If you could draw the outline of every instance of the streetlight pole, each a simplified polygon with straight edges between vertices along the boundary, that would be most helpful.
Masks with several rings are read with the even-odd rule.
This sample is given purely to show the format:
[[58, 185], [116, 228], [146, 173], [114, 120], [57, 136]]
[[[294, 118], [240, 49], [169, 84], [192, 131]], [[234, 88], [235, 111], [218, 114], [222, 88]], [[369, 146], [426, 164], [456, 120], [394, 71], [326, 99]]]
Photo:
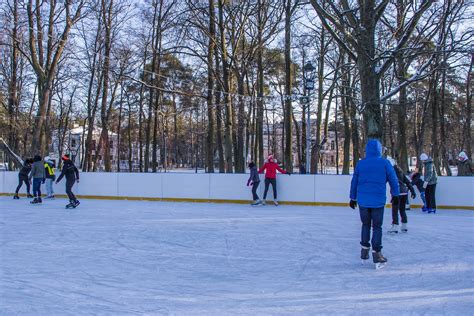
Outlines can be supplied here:
[[311, 129], [310, 114], [311, 116], [310, 109], [311, 91], [314, 90], [314, 80], [315, 74], [314, 72], [316, 68], [312, 65], [312, 63], [308, 61], [304, 67], [304, 75], [305, 89], [308, 93], [308, 96], [304, 99], [307, 109], [307, 115], [306, 138], [306, 169], [307, 173], [311, 173]]

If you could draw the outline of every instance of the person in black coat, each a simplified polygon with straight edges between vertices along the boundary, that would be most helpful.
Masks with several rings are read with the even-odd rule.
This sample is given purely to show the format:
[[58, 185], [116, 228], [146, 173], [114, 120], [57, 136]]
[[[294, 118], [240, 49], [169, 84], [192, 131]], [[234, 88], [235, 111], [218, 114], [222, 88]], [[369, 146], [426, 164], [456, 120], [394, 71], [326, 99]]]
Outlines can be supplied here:
[[33, 197], [30, 192], [30, 188], [29, 174], [31, 171], [32, 167], [33, 159], [29, 158], [25, 160], [23, 165], [19, 172], [18, 176], [19, 178], [19, 183], [17, 187], [15, 192], [14, 199], [19, 199], [19, 195], [18, 194], [24, 182], [26, 185], [28, 198], [32, 198]]
[[250, 162], [248, 166], [250, 170], [250, 176], [247, 182], [247, 186], [252, 186], [252, 189], [253, 201], [252, 205], [261, 205], [262, 203], [258, 196], [257, 191], [260, 181], [260, 180], [257, 167], [256, 168], [254, 161]]
[[407, 233], [407, 223], [406, 204], [408, 197], [408, 192], [410, 192], [412, 199], [416, 198], [416, 194], [414, 189], [409, 179], [405, 175], [401, 168], [397, 164], [395, 160], [391, 157], [387, 158], [394, 168], [395, 172], [397, 176], [400, 190], [400, 194], [398, 203], [392, 203], [392, 228], [387, 232], [392, 233], [399, 233], [399, 218], [398, 214], [400, 213], [402, 223], [401, 228], [401, 232]]
[[66, 192], [69, 198], [70, 202], [66, 207], [69, 208], [73, 207], [73, 208], [77, 207], [80, 203], [72, 191], [72, 187], [76, 182], [79, 183], [79, 172], [77, 168], [71, 160], [67, 154], [62, 157], [63, 165], [62, 170], [60, 175], [56, 181], [57, 185], [62, 179], [64, 176], [66, 179]]

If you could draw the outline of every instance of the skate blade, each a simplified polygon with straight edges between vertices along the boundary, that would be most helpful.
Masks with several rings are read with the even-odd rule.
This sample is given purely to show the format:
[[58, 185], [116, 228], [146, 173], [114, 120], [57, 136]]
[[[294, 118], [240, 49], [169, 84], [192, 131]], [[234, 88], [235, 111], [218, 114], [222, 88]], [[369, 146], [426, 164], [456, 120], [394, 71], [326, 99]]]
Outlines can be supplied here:
[[368, 259], [361, 259], [361, 263], [362, 265], [366, 265], [368, 263]]
[[386, 263], [376, 263], [375, 265], [375, 269], [378, 270], [379, 270], [385, 267]]

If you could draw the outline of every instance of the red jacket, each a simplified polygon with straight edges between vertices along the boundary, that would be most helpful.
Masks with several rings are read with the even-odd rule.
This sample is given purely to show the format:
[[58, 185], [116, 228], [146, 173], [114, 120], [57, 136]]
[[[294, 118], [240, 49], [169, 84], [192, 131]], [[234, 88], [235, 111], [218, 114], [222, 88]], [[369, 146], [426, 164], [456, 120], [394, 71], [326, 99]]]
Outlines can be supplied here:
[[263, 167], [259, 169], [259, 173], [263, 173], [264, 169], [266, 171], [265, 174], [265, 178], [272, 179], [276, 179], [276, 173], [277, 169], [280, 173], [286, 174], [287, 172], [279, 167], [277, 163], [273, 162], [266, 162], [263, 166]]

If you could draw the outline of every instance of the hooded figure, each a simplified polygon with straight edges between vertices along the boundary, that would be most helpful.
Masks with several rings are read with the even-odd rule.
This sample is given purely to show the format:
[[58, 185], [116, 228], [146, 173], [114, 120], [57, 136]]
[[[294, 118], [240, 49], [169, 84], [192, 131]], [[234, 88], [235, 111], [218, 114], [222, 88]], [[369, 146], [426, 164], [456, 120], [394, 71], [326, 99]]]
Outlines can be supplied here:
[[54, 199], [54, 191], [53, 184], [56, 177], [55, 174], [55, 161], [51, 158], [48, 156], [44, 158], [44, 166], [45, 170], [46, 182], [45, 180], [47, 194], [46, 198]]
[[[382, 144], [377, 140], [369, 140], [366, 146], [366, 156], [364, 160], [359, 161], [355, 169], [351, 184], [350, 197], [350, 207], [354, 209], [358, 204], [362, 224], [361, 233], [361, 260], [368, 260], [370, 248], [372, 245], [372, 257], [377, 269], [381, 267], [388, 261], [381, 253], [382, 245], [382, 229], [384, 209], [386, 202], [386, 182], [390, 184], [392, 196], [392, 204], [398, 205], [400, 192], [399, 191], [398, 179], [394, 169], [387, 159], [382, 158]], [[371, 228], [373, 228], [372, 237], [371, 236]]]
[[463, 151], [459, 153], [457, 167], [458, 165], [458, 176], [472, 176], [473, 172], [471, 163], [467, 155], [464, 151]]

